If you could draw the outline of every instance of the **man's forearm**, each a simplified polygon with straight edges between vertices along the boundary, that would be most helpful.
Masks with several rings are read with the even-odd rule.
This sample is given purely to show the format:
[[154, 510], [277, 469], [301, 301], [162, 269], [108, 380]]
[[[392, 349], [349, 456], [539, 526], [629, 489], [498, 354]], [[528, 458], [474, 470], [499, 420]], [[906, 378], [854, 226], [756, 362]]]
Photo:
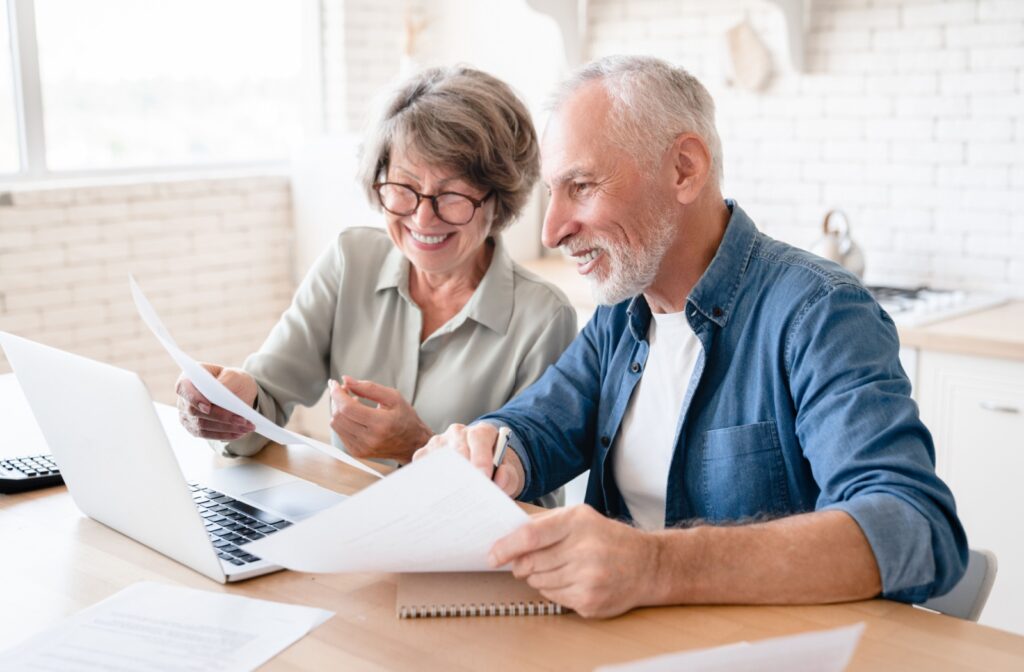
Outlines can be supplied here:
[[728, 527], [706, 526], [653, 533], [658, 570], [649, 583], [650, 604], [783, 604], [839, 602], [870, 598], [881, 593], [880, 573], [869, 542], [853, 518], [841, 511], [825, 511], [803, 514], [763, 523]]

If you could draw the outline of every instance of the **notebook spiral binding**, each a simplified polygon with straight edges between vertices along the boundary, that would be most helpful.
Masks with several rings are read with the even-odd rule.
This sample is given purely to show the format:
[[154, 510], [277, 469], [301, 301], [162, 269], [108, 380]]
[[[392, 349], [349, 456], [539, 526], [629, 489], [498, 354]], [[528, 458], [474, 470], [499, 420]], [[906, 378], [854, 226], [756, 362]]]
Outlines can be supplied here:
[[517, 603], [460, 604], [436, 605], [401, 606], [398, 610], [398, 616], [403, 619], [408, 618], [449, 617], [466, 616], [497, 616], [554, 615], [563, 613], [563, 607], [553, 602], [519, 602]]

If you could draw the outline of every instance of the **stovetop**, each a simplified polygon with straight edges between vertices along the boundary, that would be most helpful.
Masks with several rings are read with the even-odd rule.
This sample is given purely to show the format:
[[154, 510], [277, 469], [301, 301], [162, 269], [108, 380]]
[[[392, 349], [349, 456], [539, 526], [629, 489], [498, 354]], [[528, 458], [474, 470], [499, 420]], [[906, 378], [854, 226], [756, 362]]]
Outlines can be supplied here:
[[1005, 297], [986, 293], [938, 289], [921, 286], [912, 287], [868, 286], [868, 289], [899, 326], [921, 326], [1002, 304], [1006, 301]]

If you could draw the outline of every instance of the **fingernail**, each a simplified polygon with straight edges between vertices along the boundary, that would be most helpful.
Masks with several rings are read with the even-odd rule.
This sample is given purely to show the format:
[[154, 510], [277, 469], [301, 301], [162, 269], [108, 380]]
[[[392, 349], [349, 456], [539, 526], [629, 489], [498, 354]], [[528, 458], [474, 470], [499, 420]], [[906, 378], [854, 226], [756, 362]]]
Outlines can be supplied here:
[[206, 413], [210, 412], [211, 408], [209, 404], [204, 402], [199, 402], [197, 406], [201, 412]]
[[491, 567], [494, 568], [499, 566], [498, 560], [496, 556], [492, 553], [488, 555], [488, 562]]

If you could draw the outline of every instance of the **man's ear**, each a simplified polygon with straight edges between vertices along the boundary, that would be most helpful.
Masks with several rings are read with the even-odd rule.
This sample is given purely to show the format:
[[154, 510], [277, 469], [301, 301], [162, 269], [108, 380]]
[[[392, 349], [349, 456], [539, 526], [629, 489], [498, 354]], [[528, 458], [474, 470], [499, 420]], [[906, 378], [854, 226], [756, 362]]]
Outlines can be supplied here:
[[672, 186], [676, 199], [680, 204], [687, 205], [696, 201], [710, 177], [712, 169], [712, 158], [706, 145], [700, 136], [690, 133], [678, 135], [668, 152], [668, 159], [671, 163]]

